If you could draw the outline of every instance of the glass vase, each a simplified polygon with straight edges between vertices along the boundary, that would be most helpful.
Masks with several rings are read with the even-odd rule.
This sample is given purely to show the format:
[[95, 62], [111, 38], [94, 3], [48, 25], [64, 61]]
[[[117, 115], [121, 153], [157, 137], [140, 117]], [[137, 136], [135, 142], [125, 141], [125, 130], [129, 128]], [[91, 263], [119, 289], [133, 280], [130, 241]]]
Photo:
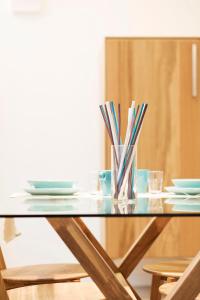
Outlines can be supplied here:
[[111, 145], [111, 161], [112, 183], [112, 195], [113, 199], [118, 200], [122, 200], [135, 199], [136, 195], [136, 175], [137, 159], [137, 155], [136, 146], [115, 145]]

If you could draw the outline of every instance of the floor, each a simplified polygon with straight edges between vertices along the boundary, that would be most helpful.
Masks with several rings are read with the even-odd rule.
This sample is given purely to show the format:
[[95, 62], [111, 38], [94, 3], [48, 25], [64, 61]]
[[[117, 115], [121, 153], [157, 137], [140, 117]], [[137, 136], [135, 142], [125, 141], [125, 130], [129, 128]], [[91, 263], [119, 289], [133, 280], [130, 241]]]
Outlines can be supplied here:
[[141, 296], [142, 300], [149, 300], [150, 298], [150, 287], [139, 287], [137, 288], [136, 289], [136, 290], [140, 296]]

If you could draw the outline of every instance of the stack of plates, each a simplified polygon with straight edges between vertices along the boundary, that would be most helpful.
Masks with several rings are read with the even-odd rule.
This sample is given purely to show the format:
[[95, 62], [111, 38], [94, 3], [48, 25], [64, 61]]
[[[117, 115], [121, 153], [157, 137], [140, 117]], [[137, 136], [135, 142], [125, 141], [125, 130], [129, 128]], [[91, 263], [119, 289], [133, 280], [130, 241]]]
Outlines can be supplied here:
[[192, 195], [200, 195], [200, 179], [173, 179], [172, 181], [174, 185], [174, 186], [165, 187], [165, 189], [169, 192], [177, 194]]
[[78, 190], [74, 181], [48, 181], [30, 180], [28, 182], [30, 186], [24, 190], [32, 195], [72, 195], [77, 192], [78, 192]]

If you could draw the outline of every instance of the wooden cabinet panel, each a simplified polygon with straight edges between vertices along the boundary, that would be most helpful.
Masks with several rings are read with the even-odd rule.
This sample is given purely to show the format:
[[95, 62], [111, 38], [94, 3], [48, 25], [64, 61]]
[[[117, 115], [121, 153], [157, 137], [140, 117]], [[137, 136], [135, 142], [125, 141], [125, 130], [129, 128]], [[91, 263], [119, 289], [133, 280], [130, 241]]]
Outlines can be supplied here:
[[[188, 177], [200, 177], [200, 134], [199, 136], [200, 128], [200, 89], [198, 89], [200, 85], [200, 76], [198, 75], [200, 70], [200, 40], [194, 40], [190, 41], [180, 41], [180, 64], [181, 68], [180, 73], [180, 94], [181, 128], [182, 128], [181, 133], [180, 147], [181, 159], [181, 175]], [[197, 68], [196, 72], [197, 78], [197, 97], [192, 97], [192, 76], [191, 72], [192, 68], [192, 46], [194, 43], [196, 45], [198, 50], [197, 55]]]
[[[199, 39], [161, 39], [107, 38], [106, 43], [106, 99], [121, 103], [122, 111], [122, 132], [124, 136], [128, 109], [133, 98], [139, 103], [145, 101], [149, 103], [148, 111], [146, 115], [143, 129], [138, 148], [138, 167], [143, 168], [164, 170], [165, 178], [165, 185], [170, 183], [171, 178], [182, 177], [200, 177], [200, 138], [198, 134], [200, 127], [200, 99], [199, 94], [196, 98], [192, 98], [192, 78], [191, 74], [192, 64], [192, 44], [196, 43], [199, 47]], [[198, 228], [200, 228], [200, 219], [185, 219], [175, 218], [169, 225], [149, 252], [149, 256], [177, 256], [193, 255], [200, 247]], [[138, 235], [147, 222], [147, 219], [112, 219], [106, 221], [107, 248], [112, 257], [119, 257], [123, 255], [129, 246]], [[106, 168], [110, 168], [110, 144], [106, 136], [105, 149]]]

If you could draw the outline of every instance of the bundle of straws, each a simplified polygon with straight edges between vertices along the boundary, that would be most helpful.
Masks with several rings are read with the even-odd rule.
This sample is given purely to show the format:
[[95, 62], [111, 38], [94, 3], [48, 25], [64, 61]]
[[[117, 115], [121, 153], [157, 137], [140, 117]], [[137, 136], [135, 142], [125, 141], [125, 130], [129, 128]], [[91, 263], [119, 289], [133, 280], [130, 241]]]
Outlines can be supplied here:
[[[121, 111], [120, 104], [118, 104], [118, 115], [113, 102], [109, 101], [104, 104], [105, 105], [100, 105], [101, 114], [102, 114], [104, 121], [111, 143], [113, 146], [114, 158], [115, 166], [113, 174], [114, 188], [115, 191], [114, 196], [115, 199], [122, 198], [126, 188], [127, 182], [133, 182], [130, 178], [132, 173], [132, 168], [137, 146], [148, 104], [144, 103], [136, 106], [135, 101], [132, 101], [132, 104], [128, 111], [128, 120], [125, 137], [124, 143], [122, 142], [121, 133]], [[132, 188], [128, 188], [128, 198], [132, 198]], [[122, 151], [119, 151], [121, 147]]]

